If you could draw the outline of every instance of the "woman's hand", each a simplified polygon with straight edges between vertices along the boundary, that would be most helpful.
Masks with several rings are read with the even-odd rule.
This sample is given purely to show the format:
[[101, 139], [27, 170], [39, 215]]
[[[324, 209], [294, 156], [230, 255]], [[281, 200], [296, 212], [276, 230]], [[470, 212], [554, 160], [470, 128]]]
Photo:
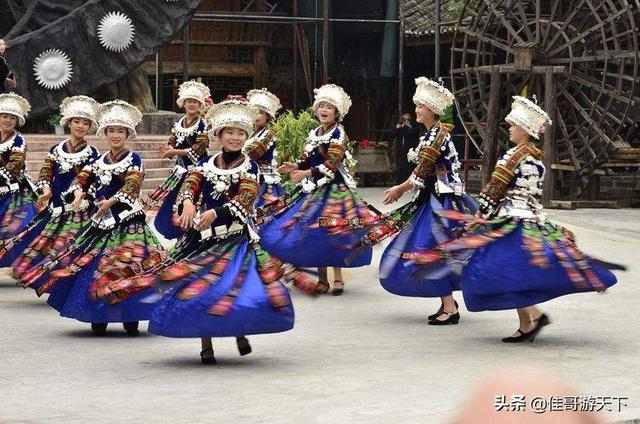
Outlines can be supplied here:
[[215, 221], [217, 217], [216, 213], [213, 209], [209, 209], [200, 215], [200, 219], [198, 223], [195, 227], [195, 230], [202, 231], [210, 227]]
[[42, 189], [42, 193], [38, 198], [36, 204], [38, 210], [43, 210], [48, 204], [52, 196], [52, 192], [50, 188], [46, 187]]
[[293, 171], [298, 170], [298, 165], [295, 163], [289, 162], [285, 162], [277, 169], [279, 173], [290, 173]]
[[81, 204], [85, 196], [85, 193], [81, 190], [78, 189], [74, 191], [74, 199], [72, 203], [72, 207], [74, 211], [78, 212], [80, 210]]
[[312, 171], [310, 170], [303, 170], [305, 171], [299, 170], [295, 170], [290, 173], [290, 179], [294, 182], [299, 182], [308, 177], [312, 175]]
[[169, 146], [165, 145], [161, 145], [159, 148], [163, 158], [171, 159], [171, 158], [175, 157], [178, 153], [177, 149], [175, 149]]
[[180, 227], [185, 230], [189, 228], [193, 225], [193, 221], [195, 217], [196, 211], [195, 206], [191, 200], [185, 200], [182, 205], [182, 213], [179, 217], [180, 223]]
[[112, 199], [106, 199], [100, 201], [96, 203], [97, 209], [93, 217], [94, 219], [98, 219], [105, 215], [114, 204], [115, 206], [116, 200]]
[[385, 190], [385, 197], [383, 201], [385, 205], [393, 203], [397, 201], [401, 198], [405, 191], [402, 186], [403, 185], [397, 185]]

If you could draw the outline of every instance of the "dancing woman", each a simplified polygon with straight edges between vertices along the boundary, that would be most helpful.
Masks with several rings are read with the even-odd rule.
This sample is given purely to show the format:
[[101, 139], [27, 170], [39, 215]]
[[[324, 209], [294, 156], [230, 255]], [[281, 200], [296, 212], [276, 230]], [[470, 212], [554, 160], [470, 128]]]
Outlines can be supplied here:
[[154, 305], [141, 300], [149, 295], [143, 293], [117, 305], [111, 305], [105, 301], [95, 302], [91, 292], [93, 282], [111, 272], [116, 272], [126, 265], [151, 266], [165, 256], [162, 247], [149, 227], [139, 198], [144, 176], [141, 157], [135, 152], [128, 149], [127, 144], [137, 136], [135, 128], [142, 118], [141, 111], [120, 99], [102, 104], [99, 114], [98, 138], [108, 142], [109, 150], [80, 172], [66, 193], [65, 200], [72, 201], [73, 210], [78, 211], [86, 197], [93, 197], [95, 201], [91, 224], [81, 230], [76, 238], [58, 255], [39, 267], [40, 275], [34, 275], [34, 282], [41, 278], [45, 280], [37, 289], [37, 294], [50, 293], [48, 303], [63, 316], [91, 324], [93, 335], [104, 336], [109, 322], [122, 322], [128, 335], [138, 335], [138, 321], [149, 319]]
[[39, 274], [38, 266], [46, 260], [54, 258], [64, 246], [75, 238], [79, 230], [87, 225], [90, 219], [90, 201], [84, 201], [79, 210], [74, 212], [70, 204], [65, 203], [63, 194], [68, 190], [72, 182], [82, 169], [98, 158], [99, 152], [94, 146], [88, 145], [85, 139], [89, 132], [96, 129], [99, 104], [94, 99], [84, 96], [73, 96], [63, 100], [60, 106], [62, 116], [61, 125], [69, 127], [70, 134], [67, 139], [51, 147], [41, 168], [37, 183], [38, 193], [37, 206], [41, 211], [27, 228], [13, 238], [0, 243], [0, 252], [4, 252], [0, 260], [0, 264], [13, 264], [13, 277], [23, 285], [36, 289], [38, 284], [32, 284], [31, 275]]
[[270, 256], [261, 248], [253, 226], [253, 212], [259, 189], [257, 164], [241, 151], [255, 121], [258, 110], [244, 102], [230, 99], [212, 106], [206, 114], [223, 147], [222, 152], [212, 156], [206, 156], [189, 174], [182, 185], [176, 205], [182, 227], [188, 230], [171, 251], [168, 259], [145, 272], [132, 268], [107, 276], [94, 284], [96, 297], [107, 298], [115, 304], [155, 285], [164, 294], [151, 319], [149, 331], [162, 336], [182, 338], [201, 338], [201, 360], [203, 364], [216, 364], [211, 337], [235, 337], [241, 355], [249, 354], [252, 350], [246, 335], [282, 332], [291, 329], [294, 324], [294, 311], [287, 289], [279, 282], [281, 278], [292, 281], [298, 287], [312, 294], [316, 285], [303, 275]]
[[443, 215], [467, 224], [468, 232], [461, 238], [446, 242], [428, 251], [406, 252], [404, 256], [421, 264], [428, 273], [430, 268], [438, 268], [442, 262], [468, 261], [462, 275], [462, 288], [467, 310], [474, 311], [517, 309], [519, 326], [513, 335], [501, 340], [507, 343], [533, 341], [542, 328], [550, 323], [549, 317], [538, 308], [538, 304], [563, 295], [581, 292], [595, 291], [602, 292], [617, 282], [616, 277], [609, 271], [595, 264], [577, 248], [572, 234], [567, 230], [548, 221], [539, 202], [545, 176], [545, 168], [542, 162], [543, 154], [534, 144], [543, 128], [551, 124], [548, 114], [533, 102], [523, 97], [515, 96], [511, 111], [505, 119], [510, 125], [509, 133], [510, 141], [515, 144], [497, 163], [489, 182], [482, 190], [479, 200], [480, 210], [476, 217], [462, 215], [456, 212], [442, 211]]
[[178, 91], [177, 103], [180, 108], [184, 108], [186, 114], [174, 124], [168, 144], [160, 146], [160, 150], [164, 158], [175, 158], [175, 165], [171, 174], [147, 199], [147, 204], [161, 204], [154, 221], [154, 225], [158, 232], [168, 239], [174, 239], [184, 234], [173, 211], [173, 206], [176, 200], [181, 185], [189, 171], [206, 155], [209, 144], [208, 128], [205, 120], [202, 116], [206, 101], [210, 96], [210, 89], [205, 85], [196, 81], [188, 81], [181, 84]]
[[260, 174], [260, 190], [256, 207], [260, 207], [267, 203], [271, 202], [284, 195], [284, 191], [280, 185], [281, 177], [277, 169], [277, 143], [275, 131], [270, 125], [276, 117], [277, 111], [282, 107], [278, 98], [265, 88], [258, 90], [252, 90], [247, 93], [247, 100], [259, 110], [255, 124], [255, 130], [246, 143], [244, 151], [247, 155], [258, 163]]
[[[10, 239], [26, 227], [36, 214], [34, 189], [31, 185], [25, 172], [26, 144], [23, 137], [15, 128], [25, 125], [25, 118], [31, 109], [27, 100], [18, 95], [11, 93], [9, 94], [0, 94], [0, 240]], [[7, 260], [0, 265], [6, 267], [12, 264]]]
[[349, 111], [351, 100], [341, 87], [331, 84], [327, 84], [315, 90], [314, 110], [321, 125], [309, 133], [304, 153], [296, 163], [284, 163], [277, 171], [290, 174], [291, 181], [299, 183], [294, 194], [266, 205], [259, 212], [259, 223], [265, 223], [260, 228], [261, 243], [268, 252], [288, 263], [302, 267], [319, 267], [318, 293], [325, 293], [330, 289], [326, 267], [334, 267], [335, 280], [332, 294], [340, 295], [344, 292], [341, 267], [361, 267], [371, 262], [371, 249], [364, 249], [356, 255], [340, 246], [358, 241], [360, 234], [356, 231], [338, 235], [318, 226], [318, 219], [322, 216], [345, 220], [370, 219], [373, 214], [355, 191], [356, 184], [348, 169], [351, 157], [347, 150], [348, 137], [343, 126], [339, 123]]

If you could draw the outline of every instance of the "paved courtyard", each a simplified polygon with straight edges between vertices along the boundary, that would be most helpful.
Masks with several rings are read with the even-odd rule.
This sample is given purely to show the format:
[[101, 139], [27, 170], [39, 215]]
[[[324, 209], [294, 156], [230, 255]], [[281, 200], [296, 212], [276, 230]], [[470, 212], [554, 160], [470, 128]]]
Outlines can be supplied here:
[[[9, 279], [0, 280], [0, 423], [200, 423], [445, 423], [459, 410], [477, 386], [490, 375], [510, 373], [516, 366], [531, 366], [545, 370], [586, 395], [626, 397], [628, 406], [605, 417], [613, 422], [640, 417], [640, 314], [639, 263], [640, 210], [603, 210], [548, 211], [552, 219], [573, 229], [583, 250], [599, 258], [629, 265], [629, 271], [617, 274], [620, 282], [605, 295], [583, 294], [556, 299], [542, 306], [553, 320], [534, 343], [507, 346], [499, 341], [518, 327], [515, 312], [469, 313], [463, 308], [461, 295], [455, 295], [462, 308], [460, 325], [447, 327], [427, 327], [425, 317], [439, 307], [439, 300], [396, 297], [385, 292], [378, 283], [376, 265], [349, 271], [346, 292], [342, 297], [324, 296], [315, 300], [295, 292], [296, 327], [288, 333], [250, 337], [255, 353], [239, 358], [233, 339], [214, 340], [218, 366], [206, 367], [199, 363], [199, 341], [191, 339], [168, 339], [145, 334], [131, 339], [116, 325], [108, 338], [92, 338], [88, 325], [60, 317], [29, 289], [17, 288]], [[380, 206], [382, 189], [362, 189], [365, 198]], [[377, 248], [373, 263], [377, 265], [382, 249]]]

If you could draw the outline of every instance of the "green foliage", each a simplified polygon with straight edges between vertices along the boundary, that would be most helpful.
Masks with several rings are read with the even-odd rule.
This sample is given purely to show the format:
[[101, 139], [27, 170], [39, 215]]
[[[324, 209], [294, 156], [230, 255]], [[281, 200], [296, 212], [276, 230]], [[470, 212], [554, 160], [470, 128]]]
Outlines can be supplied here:
[[440, 120], [442, 123], [453, 124], [453, 105], [450, 105], [452, 106], [448, 106], [444, 111], [444, 114], [440, 116]]
[[303, 153], [309, 132], [319, 125], [315, 118], [314, 111], [310, 108], [300, 112], [297, 116], [290, 110], [283, 114], [274, 122], [273, 127], [275, 129], [278, 142], [278, 158], [279, 164], [286, 162], [295, 162]]
[[62, 114], [61, 114], [58, 112], [56, 112], [48, 117], [47, 122], [50, 126], [54, 127], [60, 125], [60, 121], [62, 118]]
[[[307, 109], [299, 112], [297, 116], [290, 110], [278, 117], [273, 126], [276, 132], [277, 141], [278, 161], [279, 165], [285, 162], [294, 162], [299, 159], [304, 150], [309, 132], [319, 125], [315, 118], [312, 108]], [[282, 184], [284, 189], [290, 192], [296, 185], [288, 180], [288, 175], [282, 175]]]

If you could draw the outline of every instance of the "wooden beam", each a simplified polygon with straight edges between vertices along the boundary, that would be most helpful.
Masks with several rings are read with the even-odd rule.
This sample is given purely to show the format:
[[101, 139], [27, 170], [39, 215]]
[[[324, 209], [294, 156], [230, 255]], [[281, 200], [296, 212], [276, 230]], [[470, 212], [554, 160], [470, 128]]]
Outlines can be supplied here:
[[[531, 70], [524, 72], [527, 73], [545, 75], [549, 67], [553, 74], [568, 74], [568, 68], [564, 66], [533, 66]], [[471, 66], [464, 68], [455, 68], [450, 71], [454, 74], [459, 73], [466, 73], [470, 70], [486, 73], [491, 73], [493, 69], [496, 65], [486, 65], [484, 66]], [[498, 71], [501, 74], [515, 74], [519, 73], [513, 64], [509, 64], [507, 65], [497, 65]]]
[[[231, 47], [271, 47], [273, 43], [266, 41], [236, 41], [214, 40], [190, 40], [189, 44], [193, 45], [197, 45]], [[172, 45], [182, 45], [184, 41], [180, 40], [174, 40], [169, 43]]]
[[487, 126], [486, 130], [487, 136], [482, 145], [483, 154], [482, 173], [482, 186], [486, 185], [489, 181], [497, 160], [498, 139], [500, 99], [501, 99], [501, 80], [498, 68], [494, 66], [491, 75], [491, 81], [487, 114]]
[[[543, 163], [546, 169], [547, 174], [543, 183], [543, 188], [542, 201], [544, 207], [549, 207], [553, 198], [555, 197], [555, 175], [552, 164], [556, 163], [555, 153], [555, 126], [551, 125], [544, 134], [543, 143]], [[557, 80], [551, 67], [547, 67], [545, 75], [545, 108], [552, 122], [556, 122], [557, 93], [556, 86]]]
[[[254, 64], [240, 64], [218, 63], [203, 63], [191, 62], [189, 65], [189, 74], [199, 76], [230, 76], [253, 77], [255, 73], [254, 68]], [[183, 62], [163, 62], [163, 74], [182, 74], [183, 66]], [[146, 62], [142, 67], [147, 75], [155, 75], [155, 62]]]

